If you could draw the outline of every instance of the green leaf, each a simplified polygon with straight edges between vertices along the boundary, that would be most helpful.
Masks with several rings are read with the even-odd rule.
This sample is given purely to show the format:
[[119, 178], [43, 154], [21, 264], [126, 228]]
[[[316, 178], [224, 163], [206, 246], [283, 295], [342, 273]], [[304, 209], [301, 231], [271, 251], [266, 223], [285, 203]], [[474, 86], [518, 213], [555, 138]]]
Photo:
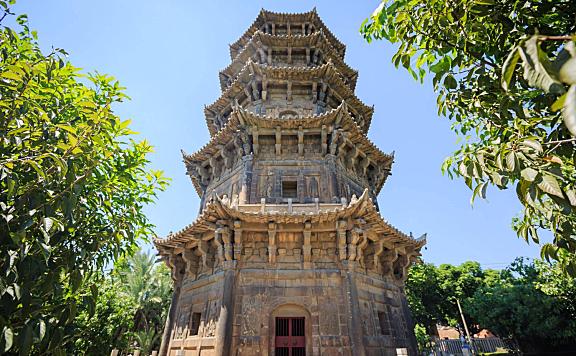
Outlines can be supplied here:
[[19, 354], [24, 356], [25, 355], [29, 355], [32, 344], [32, 339], [33, 329], [31, 325], [30, 324], [26, 324], [20, 336], [19, 343], [20, 350]]
[[446, 56], [441, 58], [438, 62], [434, 64], [429, 67], [430, 71], [437, 74], [446, 72], [450, 67], [450, 63], [451, 61], [449, 57]]
[[77, 269], [73, 271], [72, 272], [70, 276], [70, 285], [71, 289], [73, 292], [77, 290], [80, 286], [82, 282], [82, 276], [81, 272]]
[[480, 196], [482, 199], [486, 199], [487, 182], [482, 182], [475, 187], [471, 200], [471, 204], [473, 204], [476, 196]]
[[479, 5], [483, 5], [490, 6], [495, 4], [495, 1], [493, 0], [474, 0], [474, 3]]
[[454, 77], [450, 74], [448, 74], [444, 80], [444, 86], [449, 89], [456, 89], [457, 87], [457, 82]]
[[542, 176], [542, 180], [541, 181], [537, 183], [538, 189], [539, 188], [543, 191], [551, 195], [554, 195], [558, 197], [563, 198], [563, 196], [562, 191], [556, 178], [552, 175], [548, 173], [544, 172]]
[[552, 244], [548, 243], [547, 243], [542, 246], [541, 251], [541, 258], [549, 262], [550, 262], [550, 258], [557, 259], [557, 252], [558, 248]]
[[13, 333], [12, 329], [8, 327], [4, 327], [3, 334], [5, 346], [4, 344], [4, 352], [6, 352], [10, 350], [13, 344]]
[[46, 175], [44, 171], [40, 166], [38, 163], [33, 160], [26, 160], [25, 163], [28, 163], [36, 172], [38, 176], [44, 179], [46, 179]]
[[11, 71], [7, 71], [0, 74], [0, 78], [11, 79], [9, 80], [17, 81], [21, 81], [22, 79], [21, 75], [15, 72]]
[[567, 95], [567, 93], [566, 93], [562, 95], [551, 105], [551, 110], [554, 112], [556, 112], [562, 109], [564, 105]]
[[565, 191], [565, 193], [569, 201], [572, 206], [576, 207], [576, 190], [572, 189], [569, 189]]
[[513, 75], [519, 59], [520, 57], [519, 48], [517, 45], [510, 53], [506, 59], [504, 63], [502, 68], [501, 81], [502, 88], [506, 91], [508, 91], [510, 82]]
[[44, 320], [40, 319], [39, 321], [38, 330], [38, 337], [40, 341], [43, 340], [44, 337], [46, 333], [46, 324]]
[[548, 58], [544, 52], [542, 51], [538, 42], [538, 36], [534, 35], [528, 40], [524, 42], [524, 46], [519, 47], [519, 54], [523, 61], [524, 77], [530, 85], [541, 89], [548, 93], [562, 94], [566, 91], [563, 85], [559, 81], [552, 77], [549, 72], [551, 65]]
[[533, 182], [538, 174], [538, 170], [537, 172], [535, 169], [528, 167], [521, 171], [521, 177], [525, 180], [529, 182]]
[[530, 148], [540, 153], [544, 151], [543, 150], [542, 146], [539, 142], [535, 140], [528, 139], [523, 141], [520, 144], [526, 147]]
[[514, 151], [510, 151], [506, 156], [506, 165], [509, 171], [514, 172], [516, 168], [517, 164], [516, 165], [517, 159], [516, 155]]
[[567, 128], [572, 135], [572, 136], [576, 137], [576, 85], [571, 85], [567, 93], [562, 112], [564, 123]]

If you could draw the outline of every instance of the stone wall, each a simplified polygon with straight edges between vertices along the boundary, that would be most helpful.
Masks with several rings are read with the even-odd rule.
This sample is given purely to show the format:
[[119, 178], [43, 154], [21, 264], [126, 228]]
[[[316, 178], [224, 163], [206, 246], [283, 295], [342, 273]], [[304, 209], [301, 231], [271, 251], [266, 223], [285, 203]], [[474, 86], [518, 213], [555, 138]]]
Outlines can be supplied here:
[[[357, 355], [363, 348], [366, 355], [394, 355], [398, 347], [411, 348], [409, 328], [411, 324], [405, 313], [401, 288], [391, 280], [368, 274], [361, 270], [356, 271], [345, 268], [319, 268], [304, 270], [290, 267], [292, 261], [263, 268], [257, 262], [252, 269], [247, 266], [234, 272], [234, 294], [232, 306], [233, 316], [231, 355], [274, 355], [274, 317], [279, 316], [305, 316], [306, 324], [307, 355]], [[224, 289], [223, 271], [195, 280], [184, 280], [170, 346], [170, 356], [210, 355], [215, 351], [216, 336]], [[197, 335], [191, 335], [192, 313], [200, 313], [201, 317]]]

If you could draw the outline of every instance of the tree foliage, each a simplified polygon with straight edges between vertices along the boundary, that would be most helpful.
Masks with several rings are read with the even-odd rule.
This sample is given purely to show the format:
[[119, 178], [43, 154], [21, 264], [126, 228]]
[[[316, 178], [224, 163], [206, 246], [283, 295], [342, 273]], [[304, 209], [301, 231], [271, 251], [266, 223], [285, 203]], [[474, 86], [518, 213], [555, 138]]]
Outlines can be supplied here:
[[[93, 315], [100, 289], [93, 279], [95, 271], [101, 270], [117, 257], [134, 249], [138, 240], [151, 234], [151, 226], [142, 211], [143, 206], [153, 201], [157, 191], [165, 186], [166, 180], [161, 173], [147, 169], [147, 155], [152, 149], [145, 141], [137, 142], [132, 139], [133, 133], [129, 128], [130, 121], [122, 121], [111, 108], [126, 98], [119, 83], [111, 77], [97, 73], [86, 76], [68, 62], [65, 50], [55, 49], [46, 55], [40, 51], [36, 33], [28, 28], [26, 16], [18, 16], [18, 31], [3, 25], [0, 30], [0, 308], [0, 352], [27, 354], [61, 354], [74, 340], [74, 330], [71, 326], [81, 310]], [[0, 8], [4, 8], [4, 17], [9, 14], [6, 2], [0, 1]]]
[[163, 264], [157, 264], [154, 257], [139, 250], [135, 255], [119, 259], [110, 273], [100, 278], [98, 282], [100, 292], [96, 304], [95, 313], [92, 315], [86, 311], [81, 312], [75, 320], [76, 338], [74, 345], [68, 350], [70, 354], [93, 355], [109, 355], [112, 348], [130, 352], [135, 343], [143, 355], [148, 355], [154, 349], [158, 349], [172, 293], [172, 283], [169, 269]]
[[522, 259], [517, 259], [514, 263], [502, 272], [499, 282], [491, 286], [483, 286], [477, 290], [473, 296], [465, 301], [464, 306], [471, 317], [479, 324], [503, 337], [514, 340], [523, 352], [541, 353], [555, 350], [570, 351], [576, 351], [576, 281], [571, 278], [566, 278], [558, 267], [549, 265], [541, 261], [528, 262]]
[[392, 60], [397, 67], [401, 65], [422, 82], [427, 74], [432, 75], [432, 83], [437, 95], [438, 113], [453, 121], [453, 130], [465, 138], [464, 144], [443, 164], [443, 170], [451, 176], [461, 176], [472, 191], [472, 201], [478, 196], [485, 198], [488, 184], [503, 189], [514, 187], [524, 212], [512, 224], [518, 235], [528, 241], [540, 242], [539, 230], [545, 229], [553, 232], [553, 242], [542, 244], [541, 257], [559, 261], [564, 271], [576, 275], [576, 87], [576, 3], [572, 0], [385, 0], [362, 25], [361, 30], [367, 41], [385, 39], [399, 46]]
[[520, 258], [502, 271], [481, 268], [477, 262], [466, 262], [459, 266], [444, 264], [437, 267], [432, 264], [419, 264], [411, 267], [406, 285], [407, 297], [415, 322], [423, 327], [418, 327], [422, 349], [428, 341], [421, 329], [425, 327], [428, 335], [435, 335], [435, 324], [457, 326], [462, 330], [462, 323], [456, 303], [456, 299], [460, 300], [470, 331], [474, 333], [486, 328], [503, 338], [513, 341], [525, 352], [541, 352], [556, 349], [565, 351], [576, 348], [576, 281], [562, 272], [558, 263], [553, 265], [539, 261], [530, 261]]
[[498, 277], [498, 272], [493, 270], [483, 270], [479, 263], [469, 261], [457, 266], [443, 264], [437, 267], [429, 263], [417, 264], [411, 267], [406, 284], [407, 297], [415, 322], [425, 327], [429, 335], [434, 335], [436, 324], [456, 326], [462, 323], [458, 310], [456, 299], [462, 300], [472, 297], [479, 287], [493, 284]]
[[134, 317], [139, 307], [133, 299], [124, 297], [121, 292], [121, 284], [109, 277], [101, 277], [94, 281], [98, 286], [99, 293], [96, 300], [94, 313], [91, 313], [87, 310], [81, 310], [76, 317], [73, 324], [75, 339], [73, 344], [68, 345], [67, 350], [67, 354], [84, 355], [110, 355], [111, 349], [115, 348], [121, 350], [129, 350], [130, 341], [129, 333], [134, 327]]

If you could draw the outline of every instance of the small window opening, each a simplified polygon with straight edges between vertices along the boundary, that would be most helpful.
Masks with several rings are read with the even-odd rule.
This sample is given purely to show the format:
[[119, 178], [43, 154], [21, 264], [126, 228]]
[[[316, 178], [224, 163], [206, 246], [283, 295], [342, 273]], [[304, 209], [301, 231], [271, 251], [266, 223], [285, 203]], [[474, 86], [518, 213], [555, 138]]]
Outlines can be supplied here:
[[282, 197], [287, 198], [297, 198], [297, 181], [283, 181], [282, 184]]
[[389, 325], [385, 312], [381, 311], [378, 312], [378, 316], [381, 332], [382, 335], [390, 335], [390, 329]]
[[193, 313], [192, 313], [190, 329], [190, 334], [188, 335], [198, 335], [199, 328], [200, 324], [201, 317], [201, 313], [197, 313], [195, 312]]

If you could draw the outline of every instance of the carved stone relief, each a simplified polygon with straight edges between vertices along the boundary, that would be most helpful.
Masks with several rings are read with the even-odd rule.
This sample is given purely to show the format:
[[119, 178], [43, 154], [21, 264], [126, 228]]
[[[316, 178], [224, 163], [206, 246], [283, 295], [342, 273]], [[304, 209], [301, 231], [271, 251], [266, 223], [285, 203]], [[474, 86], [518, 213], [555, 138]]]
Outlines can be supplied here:
[[255, 336], [260, 335], [260, 326], [264, 323], [262, 319], [268, 316], [263, 314], [263, 311], [268, 309], [268, 295], [264, 293], [259, 293], [252, 296], [247, 296], [243, 298], [241, 321], [241, 332], [243, 336]]

